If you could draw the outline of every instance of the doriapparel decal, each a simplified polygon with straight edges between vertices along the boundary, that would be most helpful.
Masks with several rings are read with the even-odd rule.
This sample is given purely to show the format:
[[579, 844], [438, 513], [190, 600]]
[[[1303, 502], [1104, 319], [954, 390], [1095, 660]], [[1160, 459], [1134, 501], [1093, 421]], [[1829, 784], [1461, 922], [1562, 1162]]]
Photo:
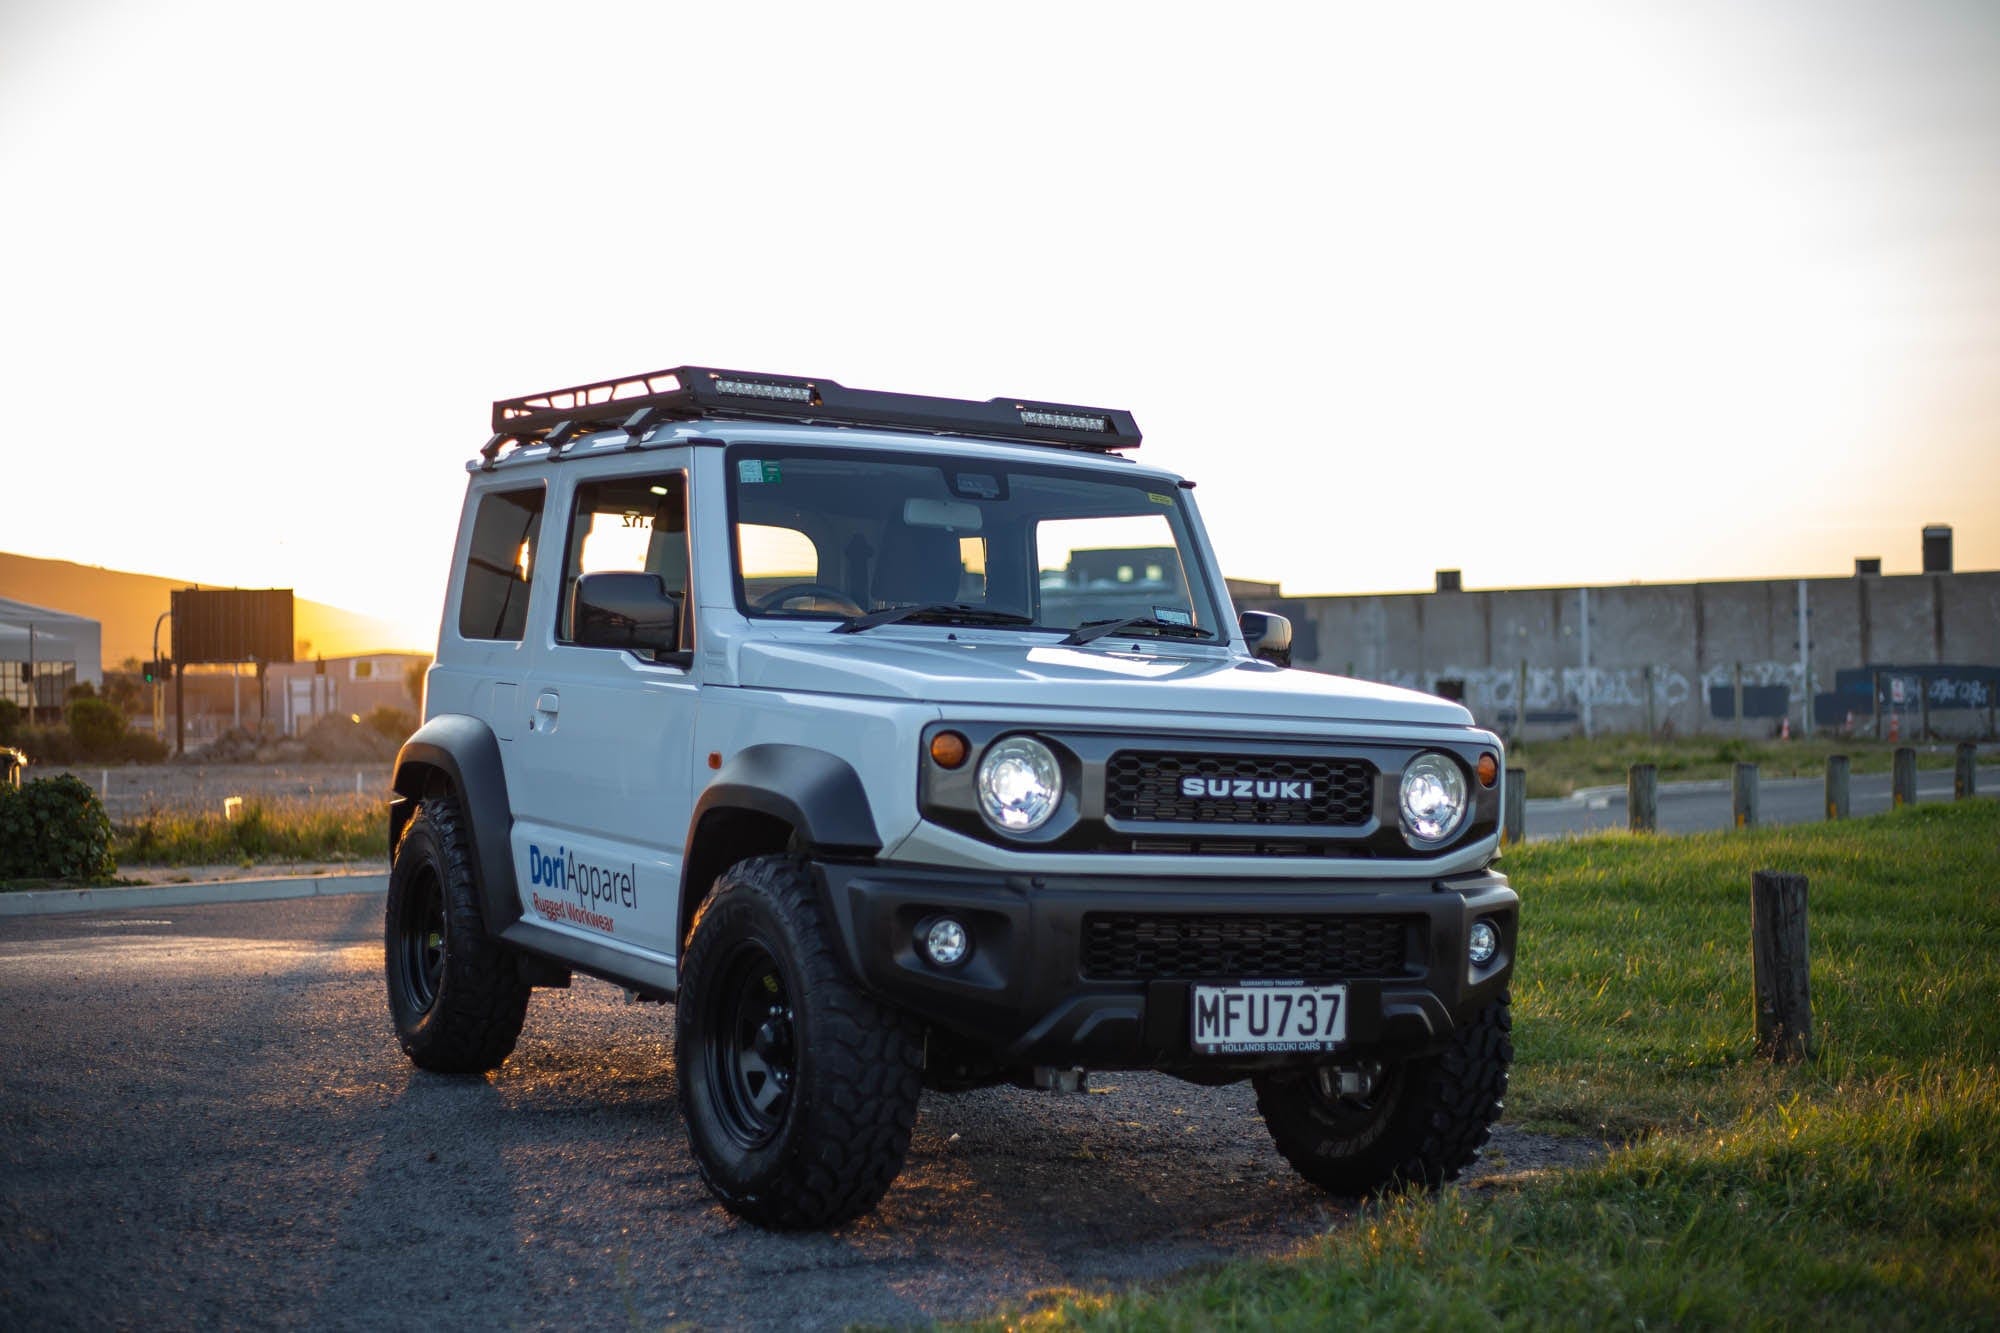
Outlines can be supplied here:
[[528, 844], [529, 880], [531, 887], [547, 887], [566, 896], [545, 897], [539, 893], [530, 893], [535, 910], [551, 922], [565, 922], [615, 935], [616, 922], [609, 909], [637, 909], [637, 877], [634, 863], [624, 867], [580, 861], [574, 852], [561, 846], [546, 854], [535, 843]]

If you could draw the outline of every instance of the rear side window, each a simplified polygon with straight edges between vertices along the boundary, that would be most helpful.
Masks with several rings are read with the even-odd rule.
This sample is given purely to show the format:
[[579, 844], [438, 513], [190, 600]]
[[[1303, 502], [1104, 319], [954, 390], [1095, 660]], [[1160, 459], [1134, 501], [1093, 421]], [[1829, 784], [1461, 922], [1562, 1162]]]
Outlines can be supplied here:
[[542, 487], [483, 495], [475, 516], [467, 564], [462, 576], [459, 633], [466, 639], [521, 641], [525, 634], [529, 589], [539, 537], [544, 497]]

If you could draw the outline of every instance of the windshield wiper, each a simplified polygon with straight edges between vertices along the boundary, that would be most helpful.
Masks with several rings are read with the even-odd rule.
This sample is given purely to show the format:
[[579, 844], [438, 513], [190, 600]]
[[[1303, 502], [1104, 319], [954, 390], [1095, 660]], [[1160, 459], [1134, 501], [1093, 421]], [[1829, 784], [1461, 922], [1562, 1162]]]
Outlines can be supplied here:
[[1060, 642], [1067, 646], [1084, 645], [1109, 635], [1130, 630], [1149, 630], [1163, 637], [1198, 639], [1212, 639], [1215, 635], [1194, 626], [1147, 616], [1137, 616], [1124, 618], [1086, 621]]
[[887, 608], [849, 619], [837, 627], [833, 633], [856, 633], [881, 626], [919, 618], [927, 620], [974, 625], [1027, 625], [1033, 623], [1029, 616], [986, 608], [970, 604], [934, 602], [913, 604]]

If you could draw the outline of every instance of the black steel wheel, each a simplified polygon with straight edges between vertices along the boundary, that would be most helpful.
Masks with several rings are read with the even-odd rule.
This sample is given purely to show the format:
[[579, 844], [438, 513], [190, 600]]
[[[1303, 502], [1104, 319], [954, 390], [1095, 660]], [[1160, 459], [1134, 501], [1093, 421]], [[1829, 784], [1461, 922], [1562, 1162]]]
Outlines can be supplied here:
[[409, 888], [389, 929], [401, 953], [400, 966], [391, 972], [392, 983], [401, 983], [405, 1007], [413, 1013], [426, 1013], [434, 1007], [443, 982], [445, 955], [443, 891], [434, 867], [426, 863], [416, 868]]
[[1400, 1186], [1435, 1187], [1455, 1178], [1477, 1158], [1502, 1110], [1512, 1056], [1510, 999], [1504, 992], [1455, 1034], [1449, 1047], [1437, 1054], [1381, 1064], [1364, 1091], [1342, 1093], [1336, 1072], [1325, 1067], [1284, 1071], [1254, 1078], [1259, 1111], [1280, 1151], [1300, 1175], [1333, 1193], [1357, 1195]]
[[498, 1067], [513, 1049], [523, 1025], [530, 988], [522, 976], [517, 955], [485, 932], [462, 812], [449, 794], [426, 797], [407, 822], [394, 854], [385, 912], [385, 967], [389, 1007], [400, 1045], [417, 1066], [441, 1072], [481, 1073]]
[[706, 1046], [710, 1067], [703, 1074], [714, 1082], [723, 1127], [743, 1149], [767, 1146], [784, 1127], [795, 1072], [794, 1019], [791, 1001], [771, 953], [757, 940], [745, 940], [738, 945], [724, 966], [724, 978], [719, 987], [718, 1039]]
[[695, 1160], [709, 1190], [730, 1210], [761, 1225], [781, 1229], [826, 1228], [872, 1209], [899, 1173], [913, 1129], [922, 1083], [922, 1028], [914, 1018], [863, 991], [833, 950], [834, 935], [807, 862], [768, 855], [740, 863], [722, 874], [696, 917], [680, 968], [676, 1033], [679, 1096]]

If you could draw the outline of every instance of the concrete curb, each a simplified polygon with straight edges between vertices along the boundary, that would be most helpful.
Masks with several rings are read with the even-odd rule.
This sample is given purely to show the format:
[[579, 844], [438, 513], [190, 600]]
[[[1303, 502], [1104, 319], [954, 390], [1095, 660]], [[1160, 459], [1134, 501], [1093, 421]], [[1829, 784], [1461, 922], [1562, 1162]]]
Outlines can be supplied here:
[[0, 893], [0, 917], [4, 917], [279, 900], [351, 894], [386, 893], [389, 875], [385, 873], [279, 877], [256, 880], [211, 881], [180, 884], [46, 890]]

